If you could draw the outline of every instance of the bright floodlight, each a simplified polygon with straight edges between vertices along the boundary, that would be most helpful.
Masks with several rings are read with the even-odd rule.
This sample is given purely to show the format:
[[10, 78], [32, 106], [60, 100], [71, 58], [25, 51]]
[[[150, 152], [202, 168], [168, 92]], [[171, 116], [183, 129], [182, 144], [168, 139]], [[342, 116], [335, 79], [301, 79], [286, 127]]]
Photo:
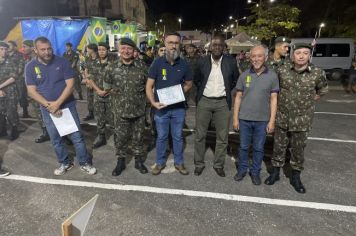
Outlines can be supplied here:
[[321, 29], [323, 27], [325, 27], [325, 23], [321, 23], [320, 25]]
[[182, 19], [180, 18], [177, 20], [180, 22], [182, 22]]
[[249, 0], [246, 2], [250, 3], [253, 1]]

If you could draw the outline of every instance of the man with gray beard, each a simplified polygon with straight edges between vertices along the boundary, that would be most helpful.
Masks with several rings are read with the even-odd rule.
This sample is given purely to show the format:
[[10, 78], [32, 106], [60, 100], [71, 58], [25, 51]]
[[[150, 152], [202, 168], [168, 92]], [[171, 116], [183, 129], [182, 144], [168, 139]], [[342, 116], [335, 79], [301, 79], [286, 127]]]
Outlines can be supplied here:
[[165, 37], [165, 42], [166, 52], [165, 56], [157, 58], [150, 67], [148, 75], [148, 80], [146, 86], [146, 95], [155, 110], [154, 117], [157, 132], [156, 149], [156, 164], [152, 171], [152, 175], [159, 175], [166, 165], [166, 149], [167, 139], [170, 131], [173, 141], [174, 166], [183, 175], [188, 175], [189, 173], [184, 165], [183, 150], [183, 140], [182, 131], [185, 118], [185, 101], [169, 105], [164, 104], [159, 101], [157, 93], [157, 90], [166, 88], [177, 85], [181, 85], [185, 94], [192, 86], [192, 71], [189, 65], [184, 59], [180, 58], [180, 49], [179, 51], [181, 36], [175, 32], [173, 33], [168, 33]]

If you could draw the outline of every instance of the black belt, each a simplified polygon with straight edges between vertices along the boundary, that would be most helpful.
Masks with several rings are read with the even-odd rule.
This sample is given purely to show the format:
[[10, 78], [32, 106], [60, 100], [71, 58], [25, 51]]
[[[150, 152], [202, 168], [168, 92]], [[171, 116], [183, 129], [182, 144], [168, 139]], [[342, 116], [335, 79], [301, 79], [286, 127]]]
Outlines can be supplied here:
[[208, 99], [210, 99], [219, 100], [226, 99], [226, 96], [218, 97], [208, 97], [204, 95], [202, 96]]

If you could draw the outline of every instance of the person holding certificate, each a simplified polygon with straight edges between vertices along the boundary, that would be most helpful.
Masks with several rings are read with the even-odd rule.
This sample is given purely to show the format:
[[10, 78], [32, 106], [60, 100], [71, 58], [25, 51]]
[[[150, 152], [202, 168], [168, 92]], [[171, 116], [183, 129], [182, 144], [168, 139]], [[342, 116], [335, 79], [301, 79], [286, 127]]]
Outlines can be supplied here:
[[[75, 73], [71, 66], [70, 62], [64, 58], [53, 55], [53, 50], [50, 41], [44, 37], [40, 37], [35, 40], [35, 52], [37, 57], [33, 59], [26, 65], [25, 72], [25, 78], [29, 96], [37, 102], [40, 106], [42, 116], [60, 165], [54, 172], [55, 175], [62, 175], [72, 168], [73, 164], [68, 155], [68, 151], [61, 136], [69, 134], [74, 145], [76, 154], [81, 170], [86, 173], [92, 175], [96, 173], [96, 168], [91, 165], [90, 157], [87, 151], [85, 142], [80, 131], [80, 123], [73, 94], [74, 86], [74, 79]], [[62, 124], [70, 124], [67, 126], [74, 126], [76, 131], [70, 131], [66, 133], [61, 133], [69, 127]]]
[[156, 164], [152, 171], [152, 175], [158, 175], [165, 168], [166, 158], [166, 148], [169, 132], [171, 131], [173, 142], [174, 166], [181, 174], [186, 175], [190, 174], [184, 165], [183, 150], [183, 138], [182, 131], [184, 123], [186, 110], [185, 109], [185, 99], [184, 95], [192, 86], [192, 71], [189, 65], [184, 59], [180, 58], [180, 45], [181, 37], [179, 33], [174, 32], [165, 35], [165, 42], [166, 52], [165, 56], [157, 58], [150, 67], [148, 76], [148, 80], [146, 84], [146, 95], [155, 110], [154, 119], [156, 126], [157, 133], [156, 148]]
[[199, 176], [205, 167], [204, 158], [206, 147], [206, 137], [210, 122], [213, 121], [216, 129], [216, 141], [214, 165], [213, 168], [220, 177], [225, 177], [224, 167], [224, 163], [227, 152], [229, 127], [230, 123], [232, 98], [231, 92], [235, 85], [239, 75], [236, 61], [233, 57], [223, 54], [225, 43], [223, 36], [215, 35], [211, 42], [211, 56], [204, 57], [199, 60], [194, 75], [194, 82], [197, 88], [197, 101], [195, 146], [194, 157], [195, 169], [194, 174]]

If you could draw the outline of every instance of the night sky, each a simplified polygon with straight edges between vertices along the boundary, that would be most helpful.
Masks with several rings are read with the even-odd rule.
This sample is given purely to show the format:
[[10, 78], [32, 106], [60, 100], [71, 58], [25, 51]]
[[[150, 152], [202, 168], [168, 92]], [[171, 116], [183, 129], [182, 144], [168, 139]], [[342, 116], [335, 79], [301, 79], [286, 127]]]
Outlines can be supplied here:
[[[146, 0], [148, 6], [148, 10], [157, 21], [162, 13], [172, 13], [183, 19], [182, 28], [184, 30], [198, 29], [202, 27], [210, 28], [215, 25], [226, 23], [230, 15], [241, 18], [249, 14], [247, 0], [215, 0], [211, 1], [205, 0]], [[13, 27], [16, 22], [12, 17], [35, 16], [66, 15], [73, 15], [73, 12], [66, 12], [66, 8], [58, 13], [58, 9], [54, 9], [56, 0], [0, 0], [0, 22], [2, 23], [0, 29], [0, 38], [4, 38], [9, 30]], [[349, 8], [356, 5], [356, 0], [274, 0], [277, 2], [284, 2], [299, 7], [302, 11], [300, 18], [302, 31], [307, 28], [317, 27], [318, 22], [337, 20], [340, 15]], [[335, 8], [339, 8], [339, 13], [333, 12]], [[57, 0], [58, 3], [63, 0]], [[302, 36], [311, 36], [303, 34]]]

